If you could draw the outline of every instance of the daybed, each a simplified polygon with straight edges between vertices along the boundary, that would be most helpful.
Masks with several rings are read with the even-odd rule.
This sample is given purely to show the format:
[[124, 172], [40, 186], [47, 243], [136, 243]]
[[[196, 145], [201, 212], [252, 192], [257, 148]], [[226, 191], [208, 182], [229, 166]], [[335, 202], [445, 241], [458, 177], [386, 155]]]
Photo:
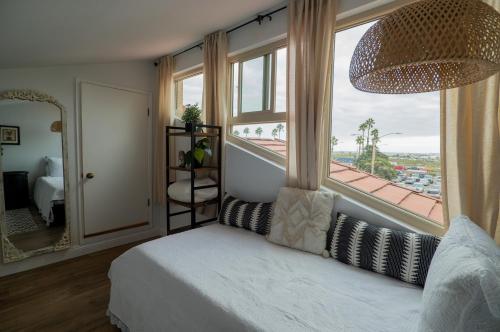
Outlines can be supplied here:
[[112, 284], [109, 310], [110, 320], [124, 330], [137, 331], [317, 331], [390, 332], [413, 331], [418, 323], [422, 292], [422, 288], [385, 276], [344, 264], [333, 259], [284, 247], [268, 242], [264, 236], [238, 228], [221, 225], [213, 225], [155, 240], [131, 249], [113, 262], [109, 274]]

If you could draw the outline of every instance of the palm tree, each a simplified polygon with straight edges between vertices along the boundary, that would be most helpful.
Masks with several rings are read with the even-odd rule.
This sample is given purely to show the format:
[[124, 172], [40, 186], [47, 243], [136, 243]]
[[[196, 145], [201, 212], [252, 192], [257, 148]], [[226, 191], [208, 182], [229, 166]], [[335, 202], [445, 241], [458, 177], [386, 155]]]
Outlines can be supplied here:
[[258, 127], [257, 129], [256, 127], [255, 134], [260, 138], [263, 132], [263, 131], [262, 127]]
[[245, 127], [243, 131], [243, 132], [246, 136], [247, 138], [250, 132], [250, 129], [247, 127]]
[[275, 140], [277, 135], [278, 137], [278, 129], [276, 128], [275, 127], [272, 131], [272, 135]]
[[366, 123], [367, 129], [367, 143], [366, 145], [368, 146], [370, 142], [370, 132], [373, 127], [375, 123], [375, 121], [371, 118], [370, 118], [364, 123]]
[[364, 143], [364, 137], [362, 136], [357, 136], [356, 141], [356, 143], [358, 146], [357, 158], [355, 159], [359, 159], [360, 156], [362, 151], [362, 147]]
[[375, 168], [376, 150], [376, 145], [379, 141], [380, 140], [379, 136], [379, 132], [378, 129], [373, 129], [371, 133], [372, 135], [372, 153], [371, 170], [371, 174], [374, 174]]
[[367, 125], [365, 121], [364, 123], [363, 123], [359, 126], [358, 130], [362, 132], [361, 138], [362, 136], [363, 140], [361, 147], [361, 150], [364, 151], [365, 132], [367, 128]]
[[330, 149], [331, 159], [333, 156], [333, 151], [335, 146], [338, 145], [338, 140], [335, 136], [331, 136], [330, 145]]
[[235, 136], [239, 136], [240, 134], [241, 133], [237, 130], [234, 130], [233, 133]]
[[285, 128], [284, 127], [283, 124], [279, 123], [276, 127], [276, 128], [278, 131], [278, 138], [281, 139], [280, 136], [281, 131]]

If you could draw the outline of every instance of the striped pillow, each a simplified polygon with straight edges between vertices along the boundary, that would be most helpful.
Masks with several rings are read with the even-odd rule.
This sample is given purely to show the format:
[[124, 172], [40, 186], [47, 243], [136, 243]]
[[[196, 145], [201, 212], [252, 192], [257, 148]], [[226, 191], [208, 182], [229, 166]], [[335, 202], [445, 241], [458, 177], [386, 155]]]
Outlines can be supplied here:
[[439, 237], [395, 230], [379, 227], [340, 213], [336, 222], [334, 221], [329, 233], [328, 249], [332, 257], [344, 263], [393, 277], [409, 283], [424, 286], [430, 263], [440, 241]]
[[226, 195], [222, 204], [221, 210], [219, 214], [219, 222], [222, 224], [243, 228], [257, 233], [263, 235], [268, 235], [272, 217], [273, 203], [267, 203], [247, 202], [228, 195]]

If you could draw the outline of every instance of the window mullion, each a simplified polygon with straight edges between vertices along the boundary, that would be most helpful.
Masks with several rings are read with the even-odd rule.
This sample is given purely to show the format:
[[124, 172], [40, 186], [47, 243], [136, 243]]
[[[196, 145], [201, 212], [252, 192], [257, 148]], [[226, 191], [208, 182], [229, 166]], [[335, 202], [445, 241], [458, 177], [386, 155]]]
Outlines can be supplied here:
[[243, 69], [243, 64], [242, 62], [238, 62], [238, 94], [237, 98], [238, 100], [238, 104], [237, 111], [238, 117], [241, 116], [242, 112], [242, 89]]

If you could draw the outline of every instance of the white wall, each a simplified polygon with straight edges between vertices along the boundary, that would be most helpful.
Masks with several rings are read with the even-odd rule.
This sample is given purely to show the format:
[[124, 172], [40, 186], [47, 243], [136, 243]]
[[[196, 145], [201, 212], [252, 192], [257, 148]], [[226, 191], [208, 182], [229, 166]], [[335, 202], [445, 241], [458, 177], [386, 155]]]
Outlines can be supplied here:
[[[226, 147], [226, 171], [225, 184], [227, 193], [238, 198], [249, 201], [266, 202], [270, 202], [275, 201], [280, 188], [286, 185], [285, 170], [282, 166], [277, 165], [262, 158], [240, 147], [227, 142]], [[388, 227], [400, 230], [409, 230], [418, 232], [418, 230], [410, 227], [402, 222], [372, 209], [356, 201], [346, 197], [340, 196], [335, 200], [332, 216], [336, 216], [338, 212], [342, 212], [380, 226]], [[323, 190], [329, 190], [324, 187]]]
[[85, 253], [156, 235], [158, 230], [139, 232], [133, 229], [94, 238], [90, 240], [80, 241], [77, 213], [77, 183], [79, 176], [76, 171], [77, 160], [76, 153], [76, 143], [77, 139], [76, 132], [76, 78], [152, 92], [156, 95], [156, 85], [157, 79], [156, 70], [151, 61], [134, 61], [105, 64], [81, 65], [25, 68], [0, 69], [0, 91], [15, 89], [32, 89], [41, 91], [55, 97], [66, 108], [68, 119], [68, 131], [69, 179], [70, 189], [68, 201], [71, 207], [71, 232], [73, 247], [65, 251], [33, 257], [17, 263], [0, 264], [0, 276], [20, 271], [72, 257]]
[[3, 171], [28, 171], [28, 179], [31, 195], [34, 182], [38, 177], [45, 175], [45, 166], [44, 157], [62, 157], [62, 140], [61, 133], [51, 131], [50, 129], [52, 122], [61, 120], [61, 115], [59, 109], [53, 105], [44, 103], [40, 103], [23, 102], [21, 103], [14, 103], [0, 106], [0, 125], [16, 126], [20, 127], [20, 145], [2, 145], [3, 152], [1, 164]]
[[[228, 38], [229, 56], [231, 56], [262, 46], [281, 39], [286, 38], [288, 22], [288, 9], [285, 9], [272, 15], [272, 20], [264, 19], [261, 25], [255, 22], [228, 34]], [[395, 0], [338, 0], [338, 18], [345, 18], [358, 13], [366, 8], [368, 10], [374, 7], [392, 2]], [[175, 57], [175, 71], [178, 72], [184, 71], [197, 66], [203, 63], [203, 53], [201, 48], [197, 47]], [[270, 12], [274, 9], [277, 9], [287, 4], [287, 0], [281, 5], [266, 12]], [[257, 15], [249, 17], [248, 21]]]

